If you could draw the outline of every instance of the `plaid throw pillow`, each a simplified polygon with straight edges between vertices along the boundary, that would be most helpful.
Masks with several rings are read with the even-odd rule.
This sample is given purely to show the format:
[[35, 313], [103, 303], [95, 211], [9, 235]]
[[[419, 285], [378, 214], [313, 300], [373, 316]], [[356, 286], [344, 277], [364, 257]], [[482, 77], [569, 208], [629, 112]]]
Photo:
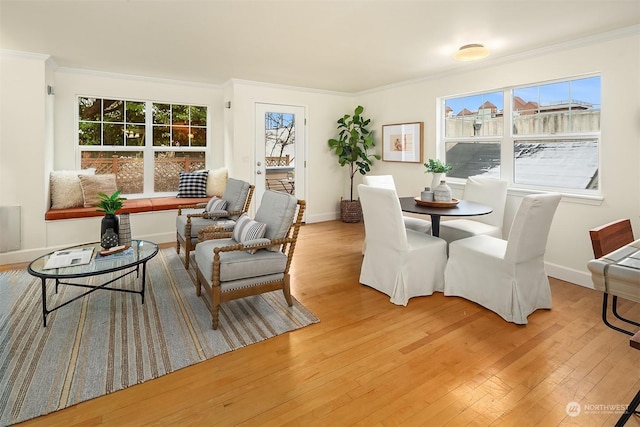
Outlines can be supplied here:
[[208, 212], [221, 211], [225, 210], [228, 202], [215, 196], [210, 199], [205, 208], [205, 211]]
[[239, 217], [233, 230], [232, 237], [234, 240], [240, 243], [244, 243], [255, 240], [260, 239], [264, 236], [266, 229], [266, 224], [258, 222], [252, 219], [245, 213]]
[[208, 171], [194, 172], [189, 173], [180, 171], [179, 176], [179, 184], [177, 198], [202, 198], [207, 197], [206, 190]]

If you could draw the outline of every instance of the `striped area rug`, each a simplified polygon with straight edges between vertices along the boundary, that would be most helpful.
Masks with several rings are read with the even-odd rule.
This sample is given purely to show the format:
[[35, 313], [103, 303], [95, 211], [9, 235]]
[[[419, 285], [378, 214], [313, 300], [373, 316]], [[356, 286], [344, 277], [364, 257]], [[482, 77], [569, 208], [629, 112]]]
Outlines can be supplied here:
[[[294, 307], [288, 307], [280, 290], [225, 303], [221, 306], [219, 330], [212, 330], [208, 299], [196, 297], [192, 271], [186, 272], [173, 247], [161, 250], [148, 264], [145, 303], [141, 304], [140, 295], [99, 290], [56, 311], [48, 316], [46, 329], [42, 326], [41, 279], [30, 276], [25, 269], [0, 273], [0, 425], [9, 425], [45, 414], [149, 380], [218, 355], [320, 321], [294, 298]], [[84, 291], [80, 287], [61, 286], [57, 295], [51, 280], [48, 286], [48, 306], [57, 305]], [[131, 275], [111, 285], [119, 287], [141, 286]], [[102, 283], [107, 276], [92, 278]]]

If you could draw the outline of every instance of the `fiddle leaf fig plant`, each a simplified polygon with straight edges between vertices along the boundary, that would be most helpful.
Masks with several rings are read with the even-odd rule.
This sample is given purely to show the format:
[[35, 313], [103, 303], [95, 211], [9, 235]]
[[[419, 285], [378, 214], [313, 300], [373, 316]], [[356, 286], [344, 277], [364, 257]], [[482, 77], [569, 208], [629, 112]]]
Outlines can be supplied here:
[[354, 180], [355, 173], [359, 173], [365, 176], [371, 169], [370, 167], [373, 163], [373, 159], [380, 160], [380, 155], [376, 154], [369, 154], [368, 151], [375, 146], [372, 131], [366, 129], [371, 120], [361, 117], [365, 107], [357, 106], [354, 111], [353, 115], [346, 114], [337, 121], [339, 133], [337, 139], [328, 139], [328, 144], [330, 148], [338, 157], [338, 163], [342, 166], [349, 165], [350, 177], [350, 200], [353, 200]]
[[104, 193], [98, 193], [98, 197], [100, 200], [97, 211], [105, 213], [105, 215], [110, 214], [114, 214], [123, 207], [123, 201], [127, 200], [126, 198], [120, 197], [120, 191], [118, 190], [110, 196]]

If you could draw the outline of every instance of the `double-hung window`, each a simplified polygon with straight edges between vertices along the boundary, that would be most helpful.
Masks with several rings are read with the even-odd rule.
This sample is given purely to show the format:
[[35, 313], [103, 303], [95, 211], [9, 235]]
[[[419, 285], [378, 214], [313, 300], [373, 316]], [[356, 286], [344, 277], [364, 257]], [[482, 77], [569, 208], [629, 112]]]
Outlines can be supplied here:
[[443, 129], [441, 141], [444, 148], [445, 161], [454, 167], [447, 176], [464, 179], [473, 175], [482, 175], [500, 177], [518, 187], [589, 194], [599, 189], [600, 100], [600, 76], [593, 76], [539, 84], [507, 88], [501, 91], [443, 99]]
[[95, 168], [97, 174], [115, 173], [118, 188], [123, 194], [144, 196], [173, 194], [177, 191], [180, 171], [191, 171], [204, 169], [207, 145], [207, 107], [201, 106], [144, 101], [87, 97], [78, 97], [78, 142], [82, 168]]

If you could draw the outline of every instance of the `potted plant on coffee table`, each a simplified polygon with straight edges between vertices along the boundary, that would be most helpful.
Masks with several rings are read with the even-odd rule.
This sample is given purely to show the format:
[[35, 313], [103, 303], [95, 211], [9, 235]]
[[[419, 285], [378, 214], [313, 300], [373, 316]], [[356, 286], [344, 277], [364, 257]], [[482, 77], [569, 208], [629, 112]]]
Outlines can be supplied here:
[[126, 198], [120, 197], [120, 191], [118, 190], [110, 196], [104, 193], [98, 193], [99, 202], [97, 206], [98, 207], [97, 211], [105, 214], [102, 220], [100, 237], [103, 236], [107, 229], [112, 228], [116, 235], [118, 234], [119, 228], [118, 219], [115, 215], [117, 211], [123, 207], [123, 201], [127, 200]]
[[354, 177], [357, 172], [365, 176], [369, 171], [374, 158], [379, 160], [381, 155], [375, 154], [369, 154], [368, 150], [375, 146], [372, 132], [367, 129], [371, 119], [366, 119], [361, 115], [364, 110], [363, 106], [357, 106], [354, 111], [353, 115], [346, 114], [337, 121], [339, 133], [337, 139], [330, 139], [328, 143], [330, 150], [334, 151], [338, 158], [338, 163], [342, 166], [348, 166], [350, 179], [350, 199], [341, 199], [341, 218], [343, 222], [359, 222], [362, 218], [362, 212], [359, 200], [354, 200], [353, 196], [354, 190]]

